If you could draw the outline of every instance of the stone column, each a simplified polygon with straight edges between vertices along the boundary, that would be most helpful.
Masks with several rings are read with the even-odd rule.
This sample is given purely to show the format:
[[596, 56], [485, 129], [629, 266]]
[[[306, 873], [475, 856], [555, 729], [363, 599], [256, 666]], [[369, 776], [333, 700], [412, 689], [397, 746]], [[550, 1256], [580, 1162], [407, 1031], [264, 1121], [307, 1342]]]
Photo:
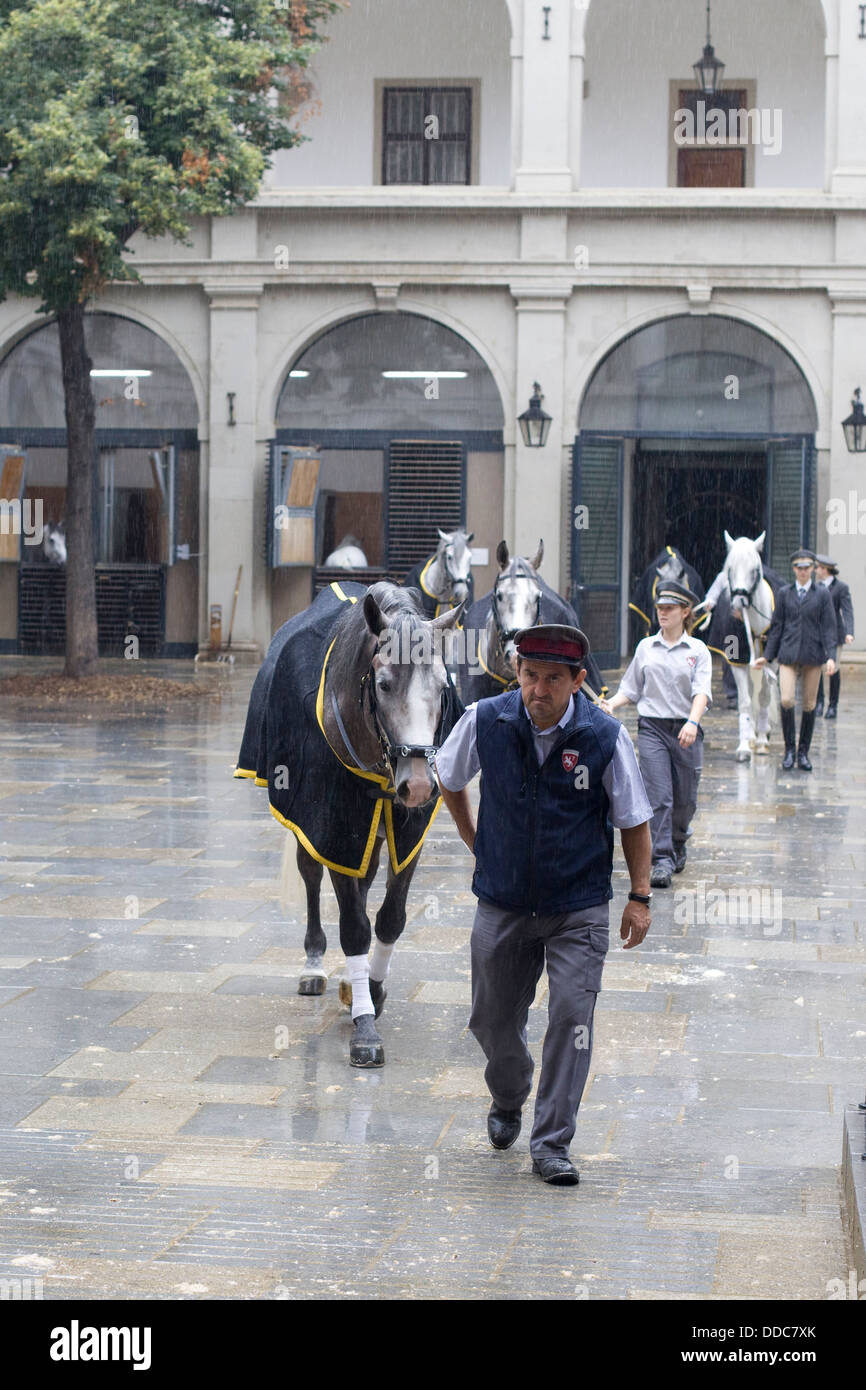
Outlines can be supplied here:
[[570, 5], [564, 0], [551, 0], [548, 19], [548, 37], [544, 38], [544, 6], [525, 3], [523, 11], [522, 57], [518, 64], [522, 74], [520, 150], [515, 175], [515, 191], [537, 193], [569, 192], [572, 188], [572, 173], [570, 167], [569, 80], [572, 21]]
[[848, 453], [841, 422], [851, 413], [851, 401], [854, 388], [860, 386], [866, 395], [866, 289], [866, 285], [858, 292], [832, 294], [833, 320], [833, 371], [829, 494], [825, 516], [818, 516], [817, 543], [819, 552], [828, 552], [840, 566], [841, 576], [850, 586], [856, 621], [854, 649], [865, 650], [864, 619], [866, 615], [866, 578], [864, 574], [863, 555], [866, 542], [866, 488], [864, 484], [864, 455]]
[[[835, 36], [828, 35], [827, 45], [828, 61], [828, 116], [832, 116], [830, 96], [835, 106], [835, 149], [828, 138], [828, 149], [834, 159], [830, 184], [830, 192], [866, 197], [866, 144], [863, 133], [866, 128], [866, 39], [860, 37], [860, 7], [856, 0], [840, 0], [838, 7], [838, 29]], [[834, 90], [830, 92], [830, 81], [835, 76]]]
[[260, 657], [262, 647], [255, 641], [254, 594], [263, 581], [259, 561], [262, 518], [255, 515], [254, 489], [256, 470], [257, 314], [263, 283], [229, 276], [204, 282], [204, 290], [210, 300], [208, 534], [207, 575], [207, 604], [220, 602], [223, 609], [223, 643], [227, 639], [238, 566], [244, 565], [232, 636], [232, 650], [251, 659]]
[[533, 556], [540, 538], [544, 539], [543, 573], [549, 583], [558, 590], [562, 585], [561, 514], [564, 502], [562, 490], [562, 453], [569, 440], [563, 417], [566, 307], [572, 289], [553, 282], [512, 286], [517, 316], [517, 344], [515, 417], [527, 409], [534, 381], [539, 381], [544, 394], [543, 409], [554, 418], [545, 448], [527, 448], [517, 431], [514, 489], [514, 528], [509, 539], [517, 553]]

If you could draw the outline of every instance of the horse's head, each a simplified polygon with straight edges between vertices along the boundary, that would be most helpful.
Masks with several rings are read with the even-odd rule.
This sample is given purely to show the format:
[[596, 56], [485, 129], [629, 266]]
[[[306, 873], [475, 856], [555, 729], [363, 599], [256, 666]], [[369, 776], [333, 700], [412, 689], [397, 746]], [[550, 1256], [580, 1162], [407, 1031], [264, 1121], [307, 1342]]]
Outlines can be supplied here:
[[731, 606], [734, 611], [740, 613], [747, 609], [756, 589], [763, 577], [761, 554], [765, 539], [766, 531], [754, 540], [744, 537], [733, 539], [725, 529], [724, 536], [727, 549], [727, 554], [724, 570], [731, 598]]
[[662, 565], [656, 567], [656, 573], [662, 582], [671, 582], [688, 583], [688, 577], [685, 565], [677, 551], [668, 548], [668, 555]]
[[469, 594], [469, 583], [471, 571], [471, 544], [475, 535], [459, 529], [449, 533], [438, 530], [439, 541], [436, 554], [441, 564], [444, 575], [450, 586], [450, 597], [455, 605], [465, 602]]
[[62, 524], [48, 523], [43, 526], [41, 548], [44, 558], [49, 564], [59, 567], [67, 564], [67, 552], [65, 532]]
[[441, 720], [448, 677], [442, 655], [442, 634], [457, 623], [463, 609], [458, 607], [429, 622], [422, 617], [408, 591], [400, 590], [401, 599], [393, 606], [380, 603], [371, 591], [365, 596], [363, 610], [369, 634], [376, 639], [371, 671], [371, 707], [376, 731], [390, 764], [398, 802], [408, 807], [422, 806], [439, 792], [430, 764], [436, 750], [436, 733]]
[[539, 548], [531, 560], [521, 556], [510, 557], [507, 543], [503, 540], [499, 545], [496, 553], [500, 571], [492, 591], [491, 615], [505, 659], [513, 669], [516, 656], [515, 636], [521, 629], [536, 626], [540, 619], [542, 590], [537, 573], [543, 558], [543, 540], [539, 542]]

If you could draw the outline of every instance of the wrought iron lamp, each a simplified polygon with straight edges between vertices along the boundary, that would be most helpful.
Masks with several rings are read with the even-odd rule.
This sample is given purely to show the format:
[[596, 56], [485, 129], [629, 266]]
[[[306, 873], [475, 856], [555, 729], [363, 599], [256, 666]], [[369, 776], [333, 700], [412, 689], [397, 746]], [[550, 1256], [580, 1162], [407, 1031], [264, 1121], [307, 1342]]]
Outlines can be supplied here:
[[702, 56], [693, 66], [695, 76], [699, 90], [706, 97], [713, 98], [719, 90], [726, 65], [716, 57], [711, 41], [710, 26], [711, 22], [710, 7], [710, 0], [707, 0], [707, 40]]
[[866, 453], [866, 410], [861, 399], [861, 388], [857, 387], [854, 393], [854, 397], [852, 401], [852, 414], [843, 421], [842, 425], [848, 450], [852, 453]]
[[534, 382], [533, 387], [533, 394], [530, 399], [529, 408], [518, 417], [518, 421], [524, 443], [527, 447], [540, 448], [546, 444], [552, 421], [552, 417], [544, 411], [541, 406], [543, 396], [539, 382]]

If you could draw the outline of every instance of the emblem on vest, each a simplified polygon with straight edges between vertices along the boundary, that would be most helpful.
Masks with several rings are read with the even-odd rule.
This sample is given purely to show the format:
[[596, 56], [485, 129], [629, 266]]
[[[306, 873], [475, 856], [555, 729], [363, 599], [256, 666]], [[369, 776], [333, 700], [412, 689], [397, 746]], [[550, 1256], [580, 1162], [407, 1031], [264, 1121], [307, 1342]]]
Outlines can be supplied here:
[[576, 790], [588, 788], [588, 768], [580, 764], [578, 750], [566, 749], [561, 753], [562, 766], [567, 774], [575, 773], [573, 785]]

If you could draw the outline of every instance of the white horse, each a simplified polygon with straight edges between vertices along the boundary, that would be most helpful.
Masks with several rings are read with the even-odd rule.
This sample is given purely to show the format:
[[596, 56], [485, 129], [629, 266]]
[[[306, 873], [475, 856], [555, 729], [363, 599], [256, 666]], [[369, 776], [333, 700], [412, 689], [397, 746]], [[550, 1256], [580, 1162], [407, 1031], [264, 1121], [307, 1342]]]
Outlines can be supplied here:
[[325, 566], [337, 567], [349, 570], [368, 567], [368, 560], [360, 545], [358, 539], [352, 535], [345, 535], [335, 550], [328, 555], [324, 562]]
[[[753, 540], [746, 537], [732, 538], [726, 530], [723, 535], [728, 551], [724, 567], [706, 597], [711, 604], [724, 594], [729, 598], [732, 614], [744, 625], [748, 651], [748, 664], [742, 661], [744, 654], [736, 649], [737, 635], [733, 631], [724, 637], [726, 654], [735, 659], [730, 662], [738, 693], [739, 739], [736, 755], [737, 762], [750, 762], [752, 748], [758, 756], [768, 755], [771, 701], [774, 691], [778, 702], [778, 679], [768, 667], [755, 668], [756, 645], [769, 629], [772, 620], [774, 603], [773, 589], [765, 577], [761, 558], [766, 532]], [[758, 680], [757, 701], [758, 708], [756, 726], [752, 723], [753, 681], [756, 675]]]

